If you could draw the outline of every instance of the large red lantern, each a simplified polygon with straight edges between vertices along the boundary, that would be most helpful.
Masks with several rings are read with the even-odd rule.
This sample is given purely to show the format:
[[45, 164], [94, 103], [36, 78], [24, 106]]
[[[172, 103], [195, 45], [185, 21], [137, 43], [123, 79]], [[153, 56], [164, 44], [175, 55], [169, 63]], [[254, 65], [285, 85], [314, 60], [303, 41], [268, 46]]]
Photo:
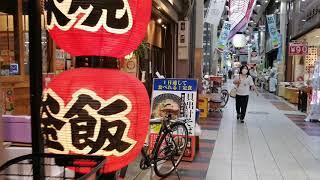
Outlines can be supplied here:
[[51, 36], [59, 47], [74, 56], [106, 56], [120, 58], [130, 53], [136, 49], [144, 37], [146, 32], [151, 13], [151, 0], [66, 0], [46, 0], [45, 5], [45, 11], [47, 19], [47, 27]]
[[103, 172], [113, 172], [127, 165], [137, 157], [145, 141], [149, 125], [150, 108], [148, 95], [143, 84], [133, 77], [125, 73], [115, 70], [99, 69], [82, 68], [68, 71], [67, 71], [54, 78], [49, 84], [43, 95], [42, 120], [42, 129], [49, 152], [63, 154], [72, 154], [99, 155], [107, 157], [107, 163]]

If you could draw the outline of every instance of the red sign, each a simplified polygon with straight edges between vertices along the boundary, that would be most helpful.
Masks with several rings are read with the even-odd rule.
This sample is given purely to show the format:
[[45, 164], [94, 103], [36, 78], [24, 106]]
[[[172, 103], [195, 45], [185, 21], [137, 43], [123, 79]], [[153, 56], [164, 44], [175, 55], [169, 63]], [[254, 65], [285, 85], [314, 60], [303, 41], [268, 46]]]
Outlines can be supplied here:
[[308, 45], [305, 43], [296, 42], [293, 42], [289, 43], [289, 54], [290, 56], [297, 55], [307, 55], [308, 51]]
[[[78, 154], [107, 156], [107, 162], [103, 172], [112, 172], [118, 170], [127, 165], [138, 156], [145, 141], [149, 125], [150, 107], [148, 95], [143, 84], [139, 82], [136, 78], [127, 74], [116, 70], [100, 69], [81, 68], [64, 72], [54, 78], [49, 84], [43, 95], [42, 122], [42, 131], [46, 140], [46, 146], [51, 153], [64, 154]], [[81, 171], [87, 171], [83, 169]]]
[[59, 47], [74, 56], [106, 56], [119, 58], [125, 56], [135, 50], [144, 38], [151, 13], [151, 0], [98, 0], [94, 1], [90, 0], [65, 0], [61, 1], [53, 0], [47, 0], [45, 4], [45, 10], [47, 21], [47, 27], [51, 36]]

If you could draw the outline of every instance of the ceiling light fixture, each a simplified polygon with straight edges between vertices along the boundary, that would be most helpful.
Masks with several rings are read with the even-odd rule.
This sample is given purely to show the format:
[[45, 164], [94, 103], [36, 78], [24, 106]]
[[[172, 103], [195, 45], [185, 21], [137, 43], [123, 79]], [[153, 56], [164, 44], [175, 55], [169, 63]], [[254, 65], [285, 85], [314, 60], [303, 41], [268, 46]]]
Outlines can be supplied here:
[[162, 23], [162, 19], [160, 18], [156, 21], [160, 24]]
[[265, 3], [268, 3], [268, 0], [265, 0]]

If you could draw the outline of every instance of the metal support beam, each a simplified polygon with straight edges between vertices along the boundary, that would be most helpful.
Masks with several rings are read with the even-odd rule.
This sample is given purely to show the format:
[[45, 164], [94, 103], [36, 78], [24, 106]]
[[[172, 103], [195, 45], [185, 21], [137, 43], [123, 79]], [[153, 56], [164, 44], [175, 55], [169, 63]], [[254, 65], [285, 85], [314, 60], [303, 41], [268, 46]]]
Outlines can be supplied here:
[[[41, 14], [40, 12], [41, 8], [39, 0], [29, 0], [29, 12], [28, 10], [29, 18], [29, 46], [30, 52], [29, 50], [30, 85], [30, 93], [31, 115], [32, 139], [32, 152], [35, 154], [44, 152], [43, 140], [41, 132], [41, 123], [40, 110], [42, 98], [42, 57], [41, 34]], [[33, 180], [40, 180], [44, 179], [44, 168], [41, 162], [40, 158], [36, 158], [33, 162]]]

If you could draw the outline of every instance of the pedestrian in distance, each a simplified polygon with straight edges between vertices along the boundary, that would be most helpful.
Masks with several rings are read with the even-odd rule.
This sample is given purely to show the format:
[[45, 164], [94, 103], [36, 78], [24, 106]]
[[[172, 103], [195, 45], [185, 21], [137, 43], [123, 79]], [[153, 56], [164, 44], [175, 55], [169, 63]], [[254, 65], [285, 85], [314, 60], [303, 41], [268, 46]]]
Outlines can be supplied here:
[[250, 76], [252, 77], [254, 84], [256, 84], [256, 80], [258, 75], [256, 70], [256, 66], [252, 66], [254, 67], [251, 67], [250, 72]]
[[228, 71], [228, 78], [231, 79], [232, 79], [232, 72], [233, 74], [231, 67]]
[[254, 90], [257, 94], [258, 95], [255, 85], [251, 76], [250, 75], [248, 67], [246, 65], [242, 65], [240, 69], [239, 75], [235, 77], [234, 82], [233, 82], [236, 87], [236, 102], [237, 120], [241, 120], [241, 123], [244, 123], [244, 119], [246, 114], [247, 107], [249, 98], [250, 90]]

